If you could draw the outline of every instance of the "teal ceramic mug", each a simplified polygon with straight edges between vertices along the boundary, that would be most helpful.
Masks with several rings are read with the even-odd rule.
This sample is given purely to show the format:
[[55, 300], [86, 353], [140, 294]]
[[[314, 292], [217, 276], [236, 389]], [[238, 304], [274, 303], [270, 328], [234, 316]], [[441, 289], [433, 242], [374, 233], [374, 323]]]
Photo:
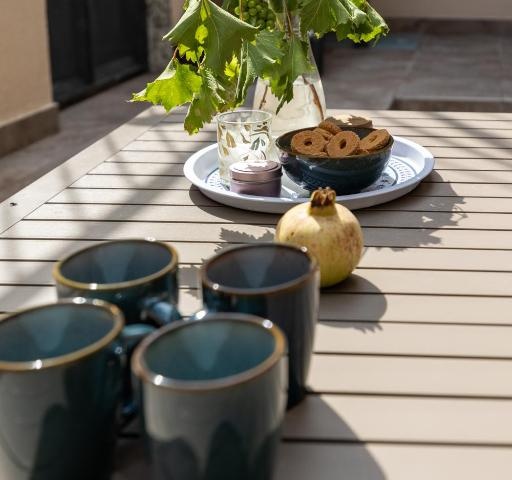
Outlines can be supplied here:
[[[101, 299], [117, 306], [122, 310], [127, 325], [124, 330], [123, 338], [128, 357], [138, 342], [155, 328], [164, 325], [181, 318], [177, 308], [178, 298], [178, 255], [175, 249], [169, 245], [149, 239], [128, 239], [100, 243], [77, 251], [54, 264], [53, 273], [59, 298], [78, 297]], [[133, 400], [133, 391], [129, 369], [125, 369], [123, 385], [123, 412], [127, 422], [138, 412]]]
[[176, 322], [159, 330], [141, 342], [132, 357], [132, 369], [141, 381], [141, 392], [145, 430], [149, 441], [155, 480], [271, 480], [286, 402], [287, 379], [286, 340], [280, 329], [268, 320], [249, 315], [234, 313], [211, 314], [208, 321], [192, 322]]
[[181, 318], [176, 306], [178, 302], [178, 254], [174, 248], [164, 243], [148, 239], [130, 239], [105, 242], [82, 249], [57, 262], [53, 269], [53, 276], [56, 282], [58, 298], [76, 297], [76, 296], [101, 299], [118, 306], [123, 312], [127, 325], [143, 323], [159, 326]]
[[0, 478], [7, 480], [58, 480], [62, 479], [85, 480], [101, 480], [109, 478], [115, 441], [116, 414], [121, 388], [121, 356], [120, 337], [124, 324], [122, 314], [117, 307], [95, 300], [76, 299], [21, 311], [0, 321]]
[[195, 314], [195, 319], [207, 318], [210, 312], [242, 312], [267, 318], [280, 327], [286, 335], [289, 349], [289, 382], [288, 407], [294, 406], [304, 398], [306, 387], [306, 382], [313, 349], [314, 335], [318, 316], [319, 300], [319, 270], [317, 262], [309, 255], [306, 249], [279, 243], [259, 243], [226, 249], [204, 262], [200, 270], [203, 303], [205, 310]]

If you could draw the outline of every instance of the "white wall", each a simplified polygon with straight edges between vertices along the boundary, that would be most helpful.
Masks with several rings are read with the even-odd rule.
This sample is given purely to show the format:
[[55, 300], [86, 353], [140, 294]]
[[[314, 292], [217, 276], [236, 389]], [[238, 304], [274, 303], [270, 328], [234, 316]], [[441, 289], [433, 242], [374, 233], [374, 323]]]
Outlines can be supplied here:
[[0, 0], [0, 124], [8, 123], [16, 118], [42, 109], [52, 103], [52, 96], [47, 29], [46, 4], [45, 0]]

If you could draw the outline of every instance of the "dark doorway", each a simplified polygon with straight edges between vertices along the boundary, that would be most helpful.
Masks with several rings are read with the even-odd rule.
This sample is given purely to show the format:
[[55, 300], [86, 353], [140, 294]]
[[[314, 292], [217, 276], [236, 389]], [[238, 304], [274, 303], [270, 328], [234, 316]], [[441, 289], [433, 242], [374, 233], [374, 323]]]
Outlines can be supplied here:
[[147, 69], [147, 57], [145, 0], [47, 0], [51, 60], [54, 95], [54, 99], [62, 105], [67, 104], [89, 95], [100, 89]]

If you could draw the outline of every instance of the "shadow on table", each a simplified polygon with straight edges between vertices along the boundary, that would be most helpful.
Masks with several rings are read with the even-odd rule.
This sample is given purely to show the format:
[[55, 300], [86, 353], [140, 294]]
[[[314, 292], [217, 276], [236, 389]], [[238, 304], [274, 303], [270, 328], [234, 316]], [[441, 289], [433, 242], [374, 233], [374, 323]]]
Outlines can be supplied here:
[[286, 480], [291, 479], [302, 480], [318, 478], [320, 472], [323, 480], [385, 480], [386, 476], [377, 462], [365, 444], [369, 439], [361, 439], [337, 411], [321, 397], [315, 394], [309, 394], [305, 401], [290, 411], [286, 416], [282, 446], [275, 480]]
[[[322, 472], [322, 478], [326, 480], [386, 480], [384, 473], [364, 442], [368, 440], [359, 438], [342, 416], [319, 395], [309, 394], [305, 401], [287, 413], [283, 430], [283, 440], [280, 446], [277, 463], [273, 480], [310, 480], [318, 477], [319, 472]], [[143, 440], [123, 440], [117, 448], [117, 468], [112, 480], [134, 480], [147, 477], [151, 469], [147, 458], [144, 454]]]
[[320, 320], [328, 322], [331, 327], [356, 329], [364, 333], [382, 330], [382, 326], [379, 322], [386, 312], [388, 304], [385, 296], [378, 286], [363, 277], [365, 270], [359, 270], [357, 274], [352, 274], [346, 279], [340, 283], [331, 287], [322, 289]]
[[[439, 183], [423, 182], [413, 193], [399, 199], [375, 207], [354, 212], [363, 226], [364, 239], [366, 247], [387, 248], [398, 251], [416, 247], [431, 247], [443, 244], [443, 240], [438, 232], [457, 228], [460, 221], [468, 217], [462, 206], [465, 202], [463, 197], [457, 195], [450, 183]], [[433, 178], [438, 177], [438, 172], [433, 172]], [[441, 185], [442, 191], [438, 191]]]
[[[266, 229], [262, 235], [258, 236], [252, 235], [248, 233], [222, 228], [220, 236], [221, 242], [217, 243], [212, 256], [221, 252], [235, 245], [264, 242], [270, 242], [274, 240], [274, 235], [270, 230]], [[186, 276], [189, 278], [195, 278], [197, 282], [195, 286], [189, 293], [197, 299], [201, 300], [200, 283], [199, 276], [200, 264], [188, 264], [180, 266], [180, 275]], [[201, 263], [208, 259], [206, 258], [202, 258]]]
[[[365, 332], [371, 332], [382, 329], [379, 322], [387, 310], [387, 302], [385, 296], [377, 286], [363, 277], [365, 270], [360, 270], [358, 274], [353, 274], [343, 282], [330, 288], [322, 289], [322, 294], [320, 308], [320, 320], [329, 321], [330, 325], [342, 328], [353, 328]], [[235, 244], [243, 244], [273, 241], [273, 233], [269, 231], [258, 237], [247, 233], [223, 228], [221, 232], [221, 239], [227, 243], [218, 243], [213, 253], [217, 254]], [[180, 274], [197, 279], [197, 288], [190, 291], [191, 295], [201, 301], [201, 292], [199, 288], [199, 265], [181, 265]]]

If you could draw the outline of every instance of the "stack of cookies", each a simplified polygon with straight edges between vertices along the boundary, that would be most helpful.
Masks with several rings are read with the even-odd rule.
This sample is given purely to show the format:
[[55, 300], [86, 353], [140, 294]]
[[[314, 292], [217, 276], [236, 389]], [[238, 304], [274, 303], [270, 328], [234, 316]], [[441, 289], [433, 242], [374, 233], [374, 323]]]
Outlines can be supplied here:
[[294, 135], [291, 140], [291, 147], [293, 152], [311, 157], [330, 158], [340, 158], [355, 155], [364, 154], [377, 151], [388, 145], [390, 138], [388, 131], [383, 129], [371, 131], [368, 135], [361, 139], [357, 134], [350, 130], [343, 130], [335, 119], [330, 118], [323, 121], [315, 128], [311, 130], [304, 130]]

